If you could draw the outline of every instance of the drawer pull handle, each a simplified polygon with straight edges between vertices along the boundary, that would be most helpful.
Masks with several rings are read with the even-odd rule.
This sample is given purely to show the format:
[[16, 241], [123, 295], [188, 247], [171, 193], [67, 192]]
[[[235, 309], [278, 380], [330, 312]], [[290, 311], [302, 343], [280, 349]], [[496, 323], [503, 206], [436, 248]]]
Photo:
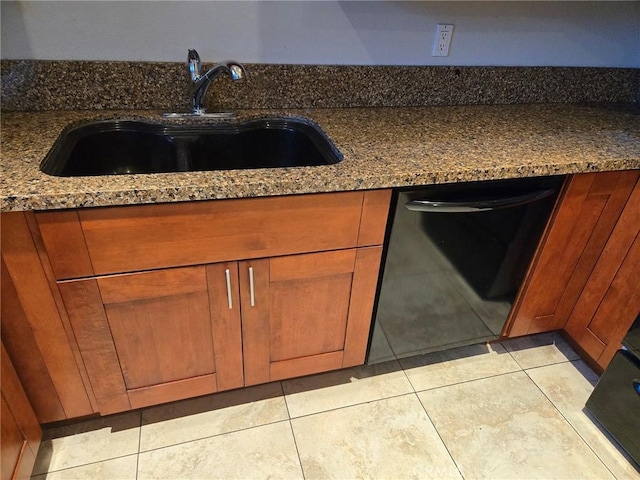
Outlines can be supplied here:
[[254, 284], [254, 280], [253, 267], [249, 267], [249, 272], [250, 292], [250, 304], [253, 308], [255, 305], [255, 299]]
[[232, 298], [231, 283], [230, 274], [230, 270], [226, 268], [225, 273], [226, 280], [227, 294], [228, 304], [229, 310], [233, 308]]

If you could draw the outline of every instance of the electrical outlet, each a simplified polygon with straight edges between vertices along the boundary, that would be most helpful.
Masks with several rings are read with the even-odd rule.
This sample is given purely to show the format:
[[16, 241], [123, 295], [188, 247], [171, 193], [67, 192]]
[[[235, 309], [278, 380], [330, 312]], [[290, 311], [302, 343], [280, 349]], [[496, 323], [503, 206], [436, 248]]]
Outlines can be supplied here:
[[453, 24], [437, 24], [436, 29], [436, 33], [432, 52], [432, 56], [448, 56], [449, 54], [451, 40], [453, 32], [454, 26]]

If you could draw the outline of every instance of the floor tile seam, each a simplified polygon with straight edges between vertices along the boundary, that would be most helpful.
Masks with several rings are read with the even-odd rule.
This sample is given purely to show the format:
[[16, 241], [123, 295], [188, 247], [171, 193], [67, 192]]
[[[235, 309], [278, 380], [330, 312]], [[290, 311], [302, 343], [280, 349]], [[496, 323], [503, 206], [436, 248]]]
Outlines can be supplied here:
[[140, 425], [138, 435], [138, 446], [136, 458], [136, 462], [135, 479], [138, 480], [139, 469], [140, 465], [140, 458], [139, 456], [141, 447], [142, 435], [142, 427], [143, 411], [141, 408], [140, 413]]
[[372, 403], [391, 399], [410, 395], [416, 393], [413, 391], [407, 391], [407, 392], [363, 401], [324, 410], [321, 410], [296, 416], [290, 418], [291, 421], [312, 416], [335, 411]]
[[289, 406], [287, 399], [287, 394], [285, 391], [285, 389], [283, 381], [279, 381], [282, 393], [282, 396], [284, 400], [285, 408], [287, 413], [287, 417], [290, 421], [292, 418]]
[[296, 450], [296, 453], [300, 467], [300, 470], [302, 474], [302, 478], [305, 479], [306, 477], [304, 469], [304, 466], [301, 457], [300, 451], [298, 446], [294, 428], [293, 427], [291, 419], [288, 419], [288, 422], [289, 426], [292, 436], [294, 442], [294, 446]]
[[550, 363], [542, 365], [538, 365], [524, 368], [523, 371], [528, 372], [526, 371], [536, 370], [547, 367], [564, 364], [567, 363], [573, 363], [582, 362], [584, 361], [580, 358], [575, 358], [577, 359], [568, 359], [560, 361]]
[[178, 442], [170, 444], [139, 451], [137, 455], [142, 455], [151, 452], [164, 449], [195, 442], [237, 433], [245, 431], [286, 422], [291, 420], [288, 417], [283, 419], [274, 421], [237, 429], [226, 432], [219, 433], [215, 434]]
[[440, 440], [451, 460], [453, 462], [461, 477], [463, 479], [465, 478], [458, 464], [450, 450], [449, 447], [442, 436], [437, 427], [430, 416], [424, 404], [419, 397], [418, 392], [414, 392], [413, 395], [415, 396], [426, 415], [429, 421], [433, 427]]
[[[589, 442], [583, 436], [580, 432], [556, 405], [553, 401], [535, 381], [529, 374], [526, 369], [524, 372], [528, 378], [548, 401], [556, 412], [559, 414], [564, 421], [585, 445], [604, 467], [611, 475], [615, 479], [617, 478], [607, 464], [593, 448]], [[528, 370], [532, 370], [542, 368], [543, 367], [536, 367]], [[563, 364], [568, 362], [559, 362]]]
[[502, 347], [509, 355], [515, 363], [519, 366], [522, 371], [526, 370], [512, 353], [506, 346], [504, 343], [505, 342], [499, 342]]
[[407, 380], [413, 391], [413, 393], [416, 393], [417, 391], [415, 386], [411, 380], [405, 369], [402, 365], [401, 361], [399, 359], [395, 360], [397, 361], [404, 375]]
[[466, 384], [488, 379], [495, 378], [506, 375], [509, 375], [524, 371], [521, 369], [514, 370], [508, 371], [502, 373], [494, 374], [489, 375], [455, 382], [444, 385], [417, 390], [415, 390], [415, 393], [419, 393], [423, 392], [432, 391], [439, 389], [460, 385]]
[[[565, 356], [565, 360], [553, 361], [549, 363], [542, 365], [538, 365], [530, 367], [523, 366], [518, 360], [511, 350], [510, 350], [505, 346], [504, 341], [499, 342], [505, 350], [522, 370], [526, 370], [536, 368], [563, 363], [576, 361], [581, 359], [580, 358], [570, 359]], [[540, 346], [535, 346], [531, 348], [536, 348]], [[559, 349], [557, 350], [564, 355]], [[509, 340], [511, 339], [506, 339]], [[543, 346], [545, 345], [540, 345]]]
[[[49, 474], [52, 473], [57, 473], [79, 468], [85, 467], [102, 463], [120, 459], [134, 456], [138, 457], [140, 453], [130, 453], [126, 454], [117, 456], [89, 462], [52, 470], [47, 470], [46, 472], [38, 473], [32, 473], [31, 478]], [[137, 464], [136, 466], [136, 479], [137, 477]]]

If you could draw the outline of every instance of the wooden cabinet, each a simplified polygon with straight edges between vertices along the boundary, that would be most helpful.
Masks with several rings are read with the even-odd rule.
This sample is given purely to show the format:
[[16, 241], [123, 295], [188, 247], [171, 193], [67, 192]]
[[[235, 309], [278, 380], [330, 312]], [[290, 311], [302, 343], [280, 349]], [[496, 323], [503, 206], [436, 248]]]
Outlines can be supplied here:
[[526, 281], [516, 301], [503, 335], [509, 337], [561, 329], [602, 369], [608, 363], [624, 334], [638, 313], [638, 283], [631, 272], [638, 271], [638, 233], [640, 229], [638, 171], [624, 171], [575, 175], [569, 179], [559, 200], [559, 207], [551, 221], [528, 273]]
[[390, 196], [389, 190], [163, 205], [152, 205], [38, 213], [36, 217], [56, 282], [95, 397], [96, 411], [106, 414], [214, 392], [355, 365], [364, 363]]
[[589, 357], [598, 368], [604, 370], [620, 347], [620, 341], [640, 312], [640, 280], [638, 276], [640, 269], [640, 183], [637, 183], [586, 283], [564, 327], [565, 331], [579, 349]]
[[40, 426], [22, 387], [3, 343], [1, 349], [1, 391], [0, 406], [1, 410], [0, 461], [0, 480], [29, 479], [34, 465], [42, 434]]
[[2, 214], [1, 330], [3, 342], [39, 421], [45, 423], [88, 415], [94, 411], [87, 379], [83, 376], [82, 360], [74, 342], [70, 340], [72, 333], [62, 301], [59, 296], [47, 257], [37, 233], [33, 212], [10, 212]]
[[245, 356], [245, 384], [250, 385], [346, 367], [363, 363], [366, 349], [382, 247], [368, 247], [240, 262], [243, 341]]
[[242, 386], [242, 358], [239, 309], [229, 311], [215, 308], [217, 299], [209, 300], [221, 291], [220, 271], [223, 266], [215, 265], [168, 269], [139, 273], [61, 282], [59, 287], [90, 378], [100, 413], [110, 413]]

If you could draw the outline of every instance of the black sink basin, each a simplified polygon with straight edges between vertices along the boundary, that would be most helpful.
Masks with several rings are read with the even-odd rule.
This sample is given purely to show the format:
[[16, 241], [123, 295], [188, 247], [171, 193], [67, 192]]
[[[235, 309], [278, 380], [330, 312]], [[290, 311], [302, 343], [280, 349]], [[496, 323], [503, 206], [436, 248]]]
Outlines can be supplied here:
[[71, 129], [62, 134], [40, 166], [44, 173], [57, 176], [87, 176], [125, 174], [138, 174], [243, 169], [313, 166], [334, 164], [342, 160], [342, 155], [316, 126], [302, 120], [286, 118], [266, 118], [234, 124], [195, 125], [167, 125], [121, 120], [95, 122]]

